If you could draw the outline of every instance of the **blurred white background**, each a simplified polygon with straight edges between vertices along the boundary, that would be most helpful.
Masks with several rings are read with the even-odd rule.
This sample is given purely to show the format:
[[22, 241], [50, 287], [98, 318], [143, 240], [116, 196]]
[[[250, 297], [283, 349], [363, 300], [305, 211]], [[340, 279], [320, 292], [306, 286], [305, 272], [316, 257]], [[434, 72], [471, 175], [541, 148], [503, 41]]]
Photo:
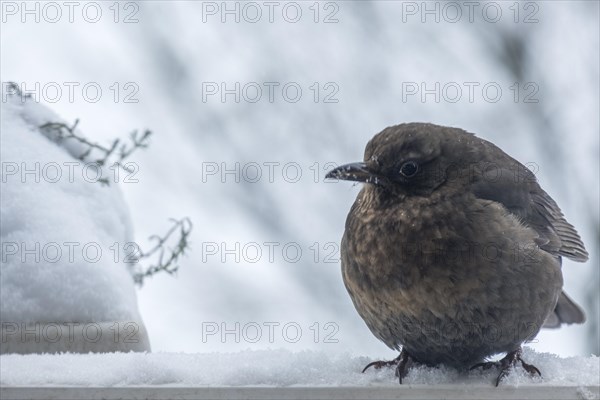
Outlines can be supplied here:
[[[115, 137], [124, 137], [133, 129], [150, 128], [154, 133], [150, 148], [132, 157], [139, 167], [138, 183], [120, 183], [132, 212], [138, 244], [146, 245], [149, 235], [165, 231], [169, 218], [190, 217], [194, 224], [189, 253], [175, 278], [163, 274], [147, 280], [137, 296], [154, 351], [204, 352], [283, 347], [295, 350], [315, 348], [389, 358], [394, 354], [373, 337], [355, 311], [342, 283], [337, 249], [347, 213], [360, 187], [344, 183], [323, 183], [324, 174], [332, 164], [361, 160], [366, 141], [387, 126], [416, 120], [460, 127], [496, 143], [513, 157], [533, 167], [540, 182], [579, 231], [591, 255], [587, 264], [563, 263], [566, 291], [587, 310], [588, 323], [541, 333], [533, 347], [563, 355], [598, 353], [599, 136], [599, 3], [585, 1], [468, 3], [368, 1], [243, 3], [233, 2], [150, 1], [78, 3], [72, 11], [60, 1], [55, 10], [46, 3], [2, 2], [1, 80], [18, 82], [69, 121], [80, 118], [80, 127], [89, 139], [104, 143]], [[239, 103], [231, 93], [221, 98], [221, 83], [233, 90], [239, 82]], [[238, 322], [240, 335], [220, 335], [222, 327], [234, 331]], [[223, 174], [223, 168], [232, 169], [240, 162], [239, 183], [235, 173]], [[221, 251], [234, 248], [238, 243], [240, 260]], [[263, 255], [254, 263], [256, 246], [247, 244], [259, 243]], [[77, 82], [71, 100], [66, 82]], [[290, 262], [299, 246], [303, 251], [297, 262]], [[206, 253], [215, 242], [221, 250], [216, 254]], [[297, 102], [292, 102], [297, 86], [303, 91]], [[272, 261], [267, 243], [276, 242]], [[87, 100], [81, 88], [92, 83]], [[96, 97], [93, 87], [100, 87], [103, 93]], [[258, 163], [262, 176], [255, 180]], [[303, 330], [296, 343], [296, 328]], [[269, 100], [268, 85], [275, 89]], [[55, 86], [63, 89], [57, 99]], [[258, 325], [263, 335], [255, 338]]]

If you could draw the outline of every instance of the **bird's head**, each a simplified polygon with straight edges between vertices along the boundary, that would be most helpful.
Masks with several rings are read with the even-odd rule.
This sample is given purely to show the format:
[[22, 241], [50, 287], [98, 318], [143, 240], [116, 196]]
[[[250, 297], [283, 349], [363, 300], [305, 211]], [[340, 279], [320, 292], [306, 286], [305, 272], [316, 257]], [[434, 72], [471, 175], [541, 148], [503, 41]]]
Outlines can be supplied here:
[[[366, 146], [363, 162], [345, 164], [334, 169], [327, 174], [327, 178], [361, 182], [369, 184], [375, 189], [389, 194], [408, 195], [428, 195], [448, 180], [448, 171], [453, 167], [462, 168], [465, 159], [460, 157], [468, 157], [464, 149], [468, 149], [470, 142], [476, 139], [473, 135], [462, 130], [423, 123], [409, 123], [388, 127], [373, 137]], [[455, 161], [461, 159], [460, 164]]]

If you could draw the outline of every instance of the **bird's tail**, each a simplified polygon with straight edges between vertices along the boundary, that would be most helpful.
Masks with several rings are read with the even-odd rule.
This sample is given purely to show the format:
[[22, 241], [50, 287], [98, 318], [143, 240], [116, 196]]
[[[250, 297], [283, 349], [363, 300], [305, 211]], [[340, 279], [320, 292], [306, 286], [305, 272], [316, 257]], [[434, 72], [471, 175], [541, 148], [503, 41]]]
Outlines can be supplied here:
[[548, 317], [544, 323], [543, 328], [557, 328], [561, 326], [561, 324], [572, 324], [574, 323], [579, 324], [585, 322], [586, 318], [584, 313], [580, 306], [578, 305], [563, 291], [560, 295], [554, 310]]

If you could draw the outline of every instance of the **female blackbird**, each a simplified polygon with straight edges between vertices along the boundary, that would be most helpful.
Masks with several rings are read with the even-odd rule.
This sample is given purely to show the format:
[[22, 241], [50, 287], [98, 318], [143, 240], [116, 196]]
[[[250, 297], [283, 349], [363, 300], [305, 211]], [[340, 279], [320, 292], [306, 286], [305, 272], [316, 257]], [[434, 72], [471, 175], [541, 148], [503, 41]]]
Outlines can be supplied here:
[[[423, 123], [409, 123], [385, 128], [367, 144], [363, 162], [344, 165], [329, 172], [326, 177], [365, 183], [348, 215], [341, 246], [343, 280], [357, 310], [373, 334], [392, 349], [402, 349], [399, 357], [392, 361], [377, 361], [364, 368], [396, 365], [396, 373], [401, 384], [411, 361], [428, 365], [447, 364], [460, 369], [497, 366], [501, 369], [496, 385], [518, 361], [528, 372], [540, 374], [539, 369], [521, 360], [521, 344], [534, 338], [542, 327], [557, 327], [564, 323], [582, 323], [585, 319], [583, 312], [562, 290], [561, 256], [583, 262], [589, 257], [573, 225], [567, 222], [554, 200], [539, 186], [533, 173], [493, 144], [463, 130]], [[483, 362], [485, 358], [500, 353], [508, 354], [498, 363]]]

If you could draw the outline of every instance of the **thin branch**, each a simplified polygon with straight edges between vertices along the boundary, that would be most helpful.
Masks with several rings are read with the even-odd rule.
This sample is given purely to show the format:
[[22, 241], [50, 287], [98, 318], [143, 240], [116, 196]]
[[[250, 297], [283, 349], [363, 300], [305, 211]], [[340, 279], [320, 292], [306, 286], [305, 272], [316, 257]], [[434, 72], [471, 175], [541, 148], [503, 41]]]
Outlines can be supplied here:
[[[178, 262], [180, 257], [184, 255], [189, 248], [189, 243], [188, 238], [193, 227], [191, 220], [187, 217], [180, 220], [171, 219], [174, 224], [164, 236], [153, 235], [149, 239], [157, 242], [155, 246], [146, 252], [140, 252], [137, 258], [138, 261], [145, 258], [148, 259], [158, 253], [158, 262], [143, 270], [134, 272], [133, 275], [134, 282], [142, 287], [144, 279], [152, 276], [161, 271], [164, 271], [171, 275], [177, 272], [179, 268]], [[178, 230], [179, 236], [176, 246], [170, 249], [165, 248], [168, 239]]]
[[48, 134], [55, 134], [58, 142], [68, 139], [74, 139], [88, 147], [83, 153], [79, 155], [78, 159], [83, 161], [91, 154], [92, 150], [96, 150], [102, 153], [102, 157], [94, 161], [101, 166], [105, 165], [113, 155], [117, 157], [115, 164], [130, 173], [135, 172], [131, 168], [124, 165], [123, 161], [133, 153], [137, 149], [144, 149], [148, 147], [150, 135], [153, 133], [149, 130], [145, 130], [139, 138], [137, 129], [130, 134], [130, 144], [125, 143], [120, 145], [120, 139], [116, 138], [108, 148], [97, 143], [91, 142], [85, 138], [76, 134], [76, 130], [79, 120], [77, 119], [72, 126], [62, 123], [51, 122], [41, 125], [40, 129]]

